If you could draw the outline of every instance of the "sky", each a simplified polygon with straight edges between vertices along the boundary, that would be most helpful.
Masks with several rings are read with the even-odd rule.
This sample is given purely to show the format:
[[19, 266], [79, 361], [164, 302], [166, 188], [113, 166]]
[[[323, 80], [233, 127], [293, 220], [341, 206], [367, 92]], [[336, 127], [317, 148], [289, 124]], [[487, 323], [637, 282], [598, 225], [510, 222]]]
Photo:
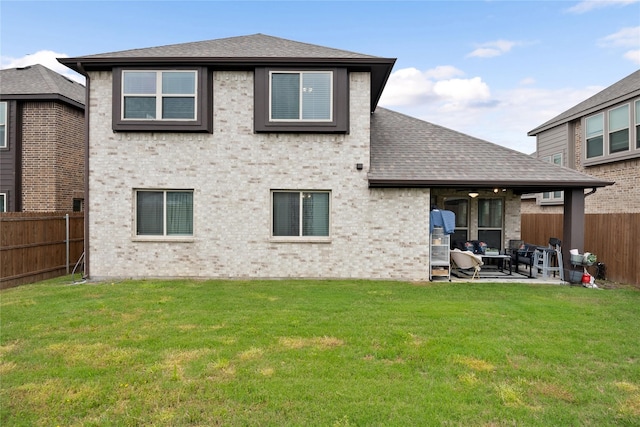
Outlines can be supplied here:
[[640, 0], [548, 1], [489, 0], [459, 1], [212, 1], [27, 1], [0, 0], [0, 68], [13, 68], [39, 63], [79, 81], [84, 79], [56, 61], [59, 57], [71, 57], [260, 33], [283, 38], [397, 60], [378, 105], [528, 154], [536, 150], [535, 138], [526, 135], [531, 130], [640, 68]]

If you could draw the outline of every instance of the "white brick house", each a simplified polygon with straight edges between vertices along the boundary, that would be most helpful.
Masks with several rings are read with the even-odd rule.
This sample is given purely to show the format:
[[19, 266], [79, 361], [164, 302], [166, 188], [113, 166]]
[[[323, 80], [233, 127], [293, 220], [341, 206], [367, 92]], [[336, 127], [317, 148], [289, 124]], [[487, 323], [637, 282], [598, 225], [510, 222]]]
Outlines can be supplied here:
[[[571, 191], [608, 184], [574, 171], [562, 170], [511, 150], [381, 108], [376, 105], [395, 60], [332, 49], [260, 35], [233, 38], [64, 59], [59, 61], [88, 76], [88, 176], [86, 248], [87, 273], [94, 280], [123, 277], [344, 278], [427, 280], [429, 268], [429, 212], [433, 203], [444, 208], [447, 201], [467, 200], [466, 239], [477, 238], [483, 231], [476, 217], [483, 200], [499, 200], [500, 222], [497, 232], [501, 247], [519, 236], [519, 193], [560, 188]], [[472, 171], [483, 161], [498, 172], [478, 178]], [[445, 153], [457, 152], [455, 168]], [[475, 188], [481, 196], [471, 199], [466, 194]]]

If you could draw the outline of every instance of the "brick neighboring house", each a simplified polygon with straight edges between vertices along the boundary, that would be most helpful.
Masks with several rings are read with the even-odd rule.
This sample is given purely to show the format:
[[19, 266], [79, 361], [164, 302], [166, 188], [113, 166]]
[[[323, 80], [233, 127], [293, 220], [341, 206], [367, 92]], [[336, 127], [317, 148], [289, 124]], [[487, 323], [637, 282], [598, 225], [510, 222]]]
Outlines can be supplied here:
[[29, 211], [62, 211], [81, 210], [84, 196], [85, 87], [41, 65], [32, 65], [26, 67], [0, 70], [0, 209], [8, 212]]
[[[585, 200], [585, 213], [640, 213], [640, 69], [529, 132], [528, 136], [535, 136], [537, 147], [536, 156], [540, 159], [588, 174], [597, 178], [616, 183], [588, 196]], [[523, 200], [522, 213], [562, 213], [564, 196], [561, 191], [541, 193]]]
[[608, 182], [546, 163], [519, 152], [376, 106], [396, 59], [366, 55], [258, 34], [247, 36], [140, 49], [58, 60], [88, 77], [88, 181], [85, 241], [86, 275], [95, 280], [120, 277], [268, 277], [363, 278], [425, 280], [429, 278], [430, 211], [433, 206], [456, 211], [458, 240], [485, 238], [501, 249], [520, 236], [520, 194], [531, 192], [563, 190], [569, 193], [571, 213], [579, 223], [585, 188], [604, 187]]

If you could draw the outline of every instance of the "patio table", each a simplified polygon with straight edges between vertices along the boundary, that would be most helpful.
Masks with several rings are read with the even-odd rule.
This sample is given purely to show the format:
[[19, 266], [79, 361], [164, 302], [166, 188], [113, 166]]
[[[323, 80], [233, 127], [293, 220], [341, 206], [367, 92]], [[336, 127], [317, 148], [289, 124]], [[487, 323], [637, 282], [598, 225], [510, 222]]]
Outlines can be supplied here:
[[512, 259], [510, 255], [500, 254], [494, 255], [490, 255], [482, 254], [481, 257], [484, 263], [486, 259], [494, 259], [499, 260], [498, 267], [500, 272], [504, 273], [504, 265], [506, 261], [508, 264], [508, 275], [512, 275]]

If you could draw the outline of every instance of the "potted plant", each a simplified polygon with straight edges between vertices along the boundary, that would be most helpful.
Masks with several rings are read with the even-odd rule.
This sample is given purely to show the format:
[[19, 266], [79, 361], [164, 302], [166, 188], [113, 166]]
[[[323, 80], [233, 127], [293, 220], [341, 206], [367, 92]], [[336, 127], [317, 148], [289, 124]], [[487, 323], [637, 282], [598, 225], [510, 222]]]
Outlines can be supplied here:
[[597, 256], [594, 254], [588, 253], [588, 252], [584, 254], [583, 260], [583, 264], [589, 266], [590, 266], [596, 263], [597, 259]]

